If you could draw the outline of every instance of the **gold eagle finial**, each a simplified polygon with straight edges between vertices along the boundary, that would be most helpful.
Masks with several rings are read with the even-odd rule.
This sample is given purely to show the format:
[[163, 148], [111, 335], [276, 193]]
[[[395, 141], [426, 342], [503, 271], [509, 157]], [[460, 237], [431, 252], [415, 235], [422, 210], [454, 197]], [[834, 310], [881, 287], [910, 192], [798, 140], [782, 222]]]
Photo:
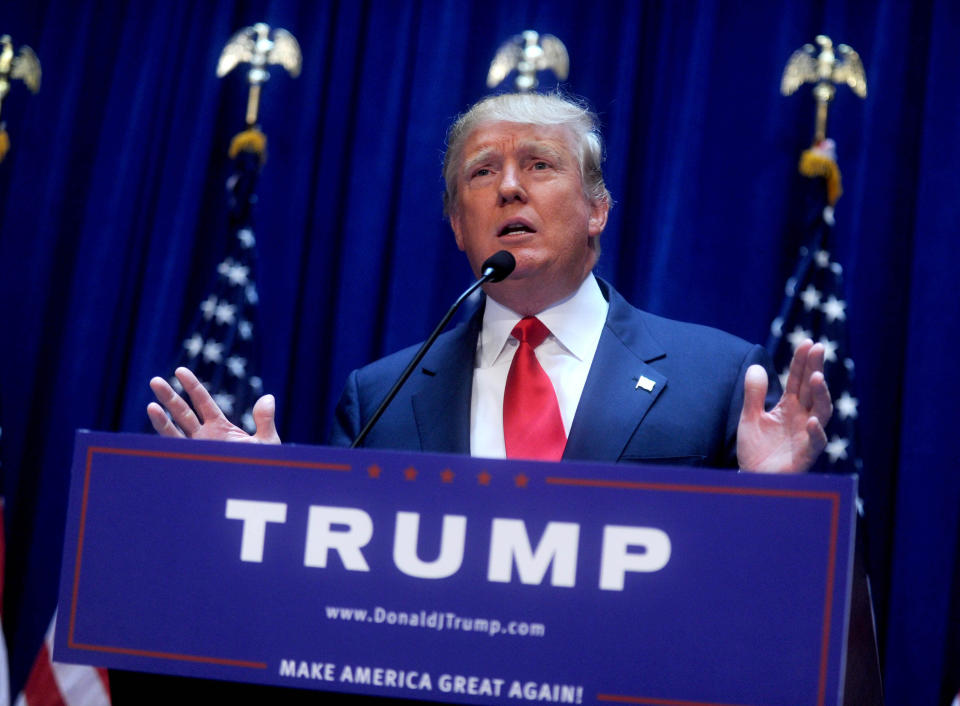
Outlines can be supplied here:
[[813, 93], [817, 103], [816, 125], [814, 143], [822, 142], [826, 137], [826, 122], [828, 106], [835, 96], [836, 92], [835, 84], [849, 86], [859, 98], [865, 98], [867, 94], [867, 85], [865, 71], [858, 53], [846, 44], [838, 44], [835, 51], [832, 40], [827, 35], [818, 35], [815, 40], [820, 47], [819, 54], [813, 44], [807, 44], [792, 54], [786, 65], [781, 82], [781, 93], [786, 96], [792, 94], [804, 83], [814, 83]]
[[299, 44], [292, 34], [283, 28], [272, 29], [266, 23], [258, 23], [237, 31], [227, 43], [221, 53], [216, 70], [217, 76], [221, 78], [225, 76], [241, 63], [247, 63], [250, 67], [247, 73], [247, 79], [250, 85], [246, 118], [247, 127], [252, 127], [256, 124], [261, 86], [269, 77], [268, 65], [280, 65], [293, 77], [298, 77], [302, 66], [302, 55]]
[[517, 72], [515, 83], [518, 92], [527, 92], [535, 89], [539, 83], [536, 77], [537, 71], [550, 70], [562, 81], [566, 79], [569, 73], [569, 58], [566, 48], [560, 39], [550, 34], [541, 34], [532, 30], [527, 30], [503, 43], [497, 51], [488, 71], [487, 86], [492, 89], [498, 86], [515, 68]]
[[[14, 79], [22, 80], [29, 90], [34, 94], [39, 91], [42, 73], [40, 63], [36, 55], [30, 47], [25, 45], [19, 48], [19, 52], [15, 52], [11, 37], [3, 34], [0, 38], [0, 110], [4, 99], [9, 92]], [[9, 137], [5, 129], [4, 123], [0, 121], [0, 161], [2, 161], [9, 149]]]

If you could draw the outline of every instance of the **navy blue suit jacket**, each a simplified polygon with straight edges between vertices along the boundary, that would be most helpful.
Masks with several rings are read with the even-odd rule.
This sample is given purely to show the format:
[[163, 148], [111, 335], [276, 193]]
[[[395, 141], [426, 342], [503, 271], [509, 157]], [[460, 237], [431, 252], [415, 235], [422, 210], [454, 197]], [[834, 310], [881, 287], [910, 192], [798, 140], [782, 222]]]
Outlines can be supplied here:
[[[743, 380], [747, 367], [755, 362], [765, 365], [770, 379], [768, 402], [779, 398], [779, 383], [764, 349], [715, 329], [666, 319], [633, 308], [607, 283], [597, 280], [610, 305], [605, 324], [569, 435], [563, 459], [736, 467], [736, 431], [743, 399]], [[482, 320], [482, 308], [468, 321], [440, 337], [362, 445], [367, 447], [470, 454], [470, 403], [476, 344]], [[351, 373], [337, 409], [330, 443], [349, 446], [417, 350], [413, 346]], [[641, 375], [655, 383], [650, 391], [636, 386]]]

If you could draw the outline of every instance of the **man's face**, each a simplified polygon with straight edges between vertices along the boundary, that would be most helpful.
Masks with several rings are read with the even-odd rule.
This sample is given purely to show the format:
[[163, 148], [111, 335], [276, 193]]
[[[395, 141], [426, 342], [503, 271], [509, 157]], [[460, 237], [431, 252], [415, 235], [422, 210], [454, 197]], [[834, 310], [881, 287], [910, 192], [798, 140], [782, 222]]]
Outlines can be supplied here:
[[514, 273], [503, 282], [485, 287], [488, 294], [520, 314], [533, 314], [574, 292], [595, 264], [597, 256], [597, 240], [605, 225], [609, 208], [606, 202], [591, 202], [584, 193], [572, 133], [565, 127], [500, 122], [481, 125], [466, 140], [457, 181], [457, 198], [451, 213], [451, 223], [458, 247], [465, 252], [475, 273], [479, 276], [481, 263], [490, 255], [502, 249], [510, 251], [518, 261]]

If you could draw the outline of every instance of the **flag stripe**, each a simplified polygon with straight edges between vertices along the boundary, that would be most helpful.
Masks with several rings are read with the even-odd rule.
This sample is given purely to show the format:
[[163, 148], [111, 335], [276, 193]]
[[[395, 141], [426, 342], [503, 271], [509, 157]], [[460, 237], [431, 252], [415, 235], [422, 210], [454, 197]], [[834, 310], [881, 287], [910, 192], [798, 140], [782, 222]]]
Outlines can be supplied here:
[[111, 704], [107, 684], [106, 670], [94, 667], [53, 662], [53, 670], [60, 692], [64, 696], [64, 700], [68, 706], [102, 706]]
[[2, 624], [0, 622], [0, 706], [9, 706], [10, 703], [8, 663], [8, 658]]
[[[2, 618], [0, 618], [0, 706], [9, 706], [10, 702], [9, 679], [9, 664], [5, 637], [2, 624]], [[4, 498], [0, 487], [0, 617], [2, 615], [5, 557], [4, 507]]]
[[39, 652], [32, 668], [26, 684], [17, 701], [15, 706], [66, 706], [65, 702], [57, 684], [52, 665], [51, 656], [45, 642]]
[[89, 666], [52, 662], [53, 640], [56, 621], [56, 614], [51, 622], [26, 684], [14, 706], [110, 706], [108, 679], [106, 670]]

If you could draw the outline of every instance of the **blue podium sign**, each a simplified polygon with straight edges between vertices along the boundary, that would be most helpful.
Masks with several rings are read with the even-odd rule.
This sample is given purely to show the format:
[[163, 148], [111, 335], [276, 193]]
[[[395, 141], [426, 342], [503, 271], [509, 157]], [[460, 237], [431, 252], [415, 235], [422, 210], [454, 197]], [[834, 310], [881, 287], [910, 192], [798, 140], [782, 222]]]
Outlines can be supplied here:
[[121, 669], [455, 703], [800, 704], [838, 704], [841, 697], [854, 527], [855, 478], [843, 476], [774, 476], [694, 469], [488, 460], [449, 455], [170, 440], [152, 436], [78, 432], [65, 542], [54, 658]]

